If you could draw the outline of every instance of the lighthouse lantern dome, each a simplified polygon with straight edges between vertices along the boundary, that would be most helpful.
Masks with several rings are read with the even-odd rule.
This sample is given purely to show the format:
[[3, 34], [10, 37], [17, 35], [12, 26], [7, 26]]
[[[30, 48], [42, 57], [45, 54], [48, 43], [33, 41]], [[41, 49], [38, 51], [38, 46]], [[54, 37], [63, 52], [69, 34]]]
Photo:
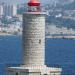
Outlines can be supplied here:
[[40, 2], [37, 0], [30, 0], [28, 3], [28, 11], [31, 12], [29, 11], [33, 12], [37, 12], [40, 11]]

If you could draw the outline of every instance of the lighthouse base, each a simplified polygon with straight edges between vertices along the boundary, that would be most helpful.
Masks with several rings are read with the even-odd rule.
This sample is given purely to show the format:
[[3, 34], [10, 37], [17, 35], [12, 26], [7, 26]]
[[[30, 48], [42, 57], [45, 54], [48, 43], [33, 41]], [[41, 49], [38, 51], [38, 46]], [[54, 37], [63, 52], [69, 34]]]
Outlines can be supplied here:
[[33, 67], [25, 67], [25, 65], [21, 66], [23, 67], [11, 67], [7, 68], [7, 70], [6, 75], [61, 75], [61, 73], [62, 69], [60, 68], [55, 68], [43, 66], [35, 67], [37, 66]]

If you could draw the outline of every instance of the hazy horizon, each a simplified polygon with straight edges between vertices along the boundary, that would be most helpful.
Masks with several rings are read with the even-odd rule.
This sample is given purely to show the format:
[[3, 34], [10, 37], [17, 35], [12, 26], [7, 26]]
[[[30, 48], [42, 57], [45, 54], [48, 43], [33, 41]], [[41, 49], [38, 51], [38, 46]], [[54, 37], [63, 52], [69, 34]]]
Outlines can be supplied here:
[[[19, 4], [26, 3], [30, 0], [0, 0], [0, 3], [5, 2], [7, 4]], [[75, 0], [39, 0], [42, 4], [47, 4], [45, 3], [54, 4], [55, 2], [59, 2], [60, 1], [62, 3], [65, 1], [67, 4], [67, 2], [71, 3], [71, 2], [75, 1]]]
[[[30, 0], [0, 0], [0, 3], [4, 2], [8, 4], [18, 4], [22, 3], [26, 3]], [[45, 3], [51, 0], [38, 0], [42, 3]]]

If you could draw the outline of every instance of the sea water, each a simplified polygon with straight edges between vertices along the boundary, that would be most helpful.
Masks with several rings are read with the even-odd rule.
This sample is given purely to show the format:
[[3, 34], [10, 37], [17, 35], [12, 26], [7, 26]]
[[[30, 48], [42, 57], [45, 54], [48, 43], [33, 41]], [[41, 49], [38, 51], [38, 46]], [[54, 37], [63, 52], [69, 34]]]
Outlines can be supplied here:
[[[74, 73], [75, 69], [75, 40], [73, 39], [46, 39], [46, 46], [45, 50], [46, 52], [45, 57], [46, 55], [45, 59], [46, 58], [45, 62], [48, 66], [55, 67], [61, 67], [63, 71], [62, 72], [63, 75], [75, 75], [75, 71]], [[0, 36], [0, 75], [5, 75], [6, 68], [10, 66], [17, 66], [21, 64], [22, 64], [22, 50], [23, 52], [22, 47], [22, 37], [20, 36]]]

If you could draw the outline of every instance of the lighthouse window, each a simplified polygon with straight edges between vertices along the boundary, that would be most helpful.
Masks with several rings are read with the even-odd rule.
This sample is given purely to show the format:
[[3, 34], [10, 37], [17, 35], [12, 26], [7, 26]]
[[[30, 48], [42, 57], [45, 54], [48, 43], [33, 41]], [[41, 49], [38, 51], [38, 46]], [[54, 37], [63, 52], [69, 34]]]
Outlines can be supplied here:
[[31, 10], [34, 11], [36, 10], [36, 7], [31, 7]]
[[39, 44], [41, 44], [41, 39], [39, 39]]
[[48, 74], [43, 74], [46, 75]]
[[18, 75], [18, 73], [14, 74], [17, 75]]

